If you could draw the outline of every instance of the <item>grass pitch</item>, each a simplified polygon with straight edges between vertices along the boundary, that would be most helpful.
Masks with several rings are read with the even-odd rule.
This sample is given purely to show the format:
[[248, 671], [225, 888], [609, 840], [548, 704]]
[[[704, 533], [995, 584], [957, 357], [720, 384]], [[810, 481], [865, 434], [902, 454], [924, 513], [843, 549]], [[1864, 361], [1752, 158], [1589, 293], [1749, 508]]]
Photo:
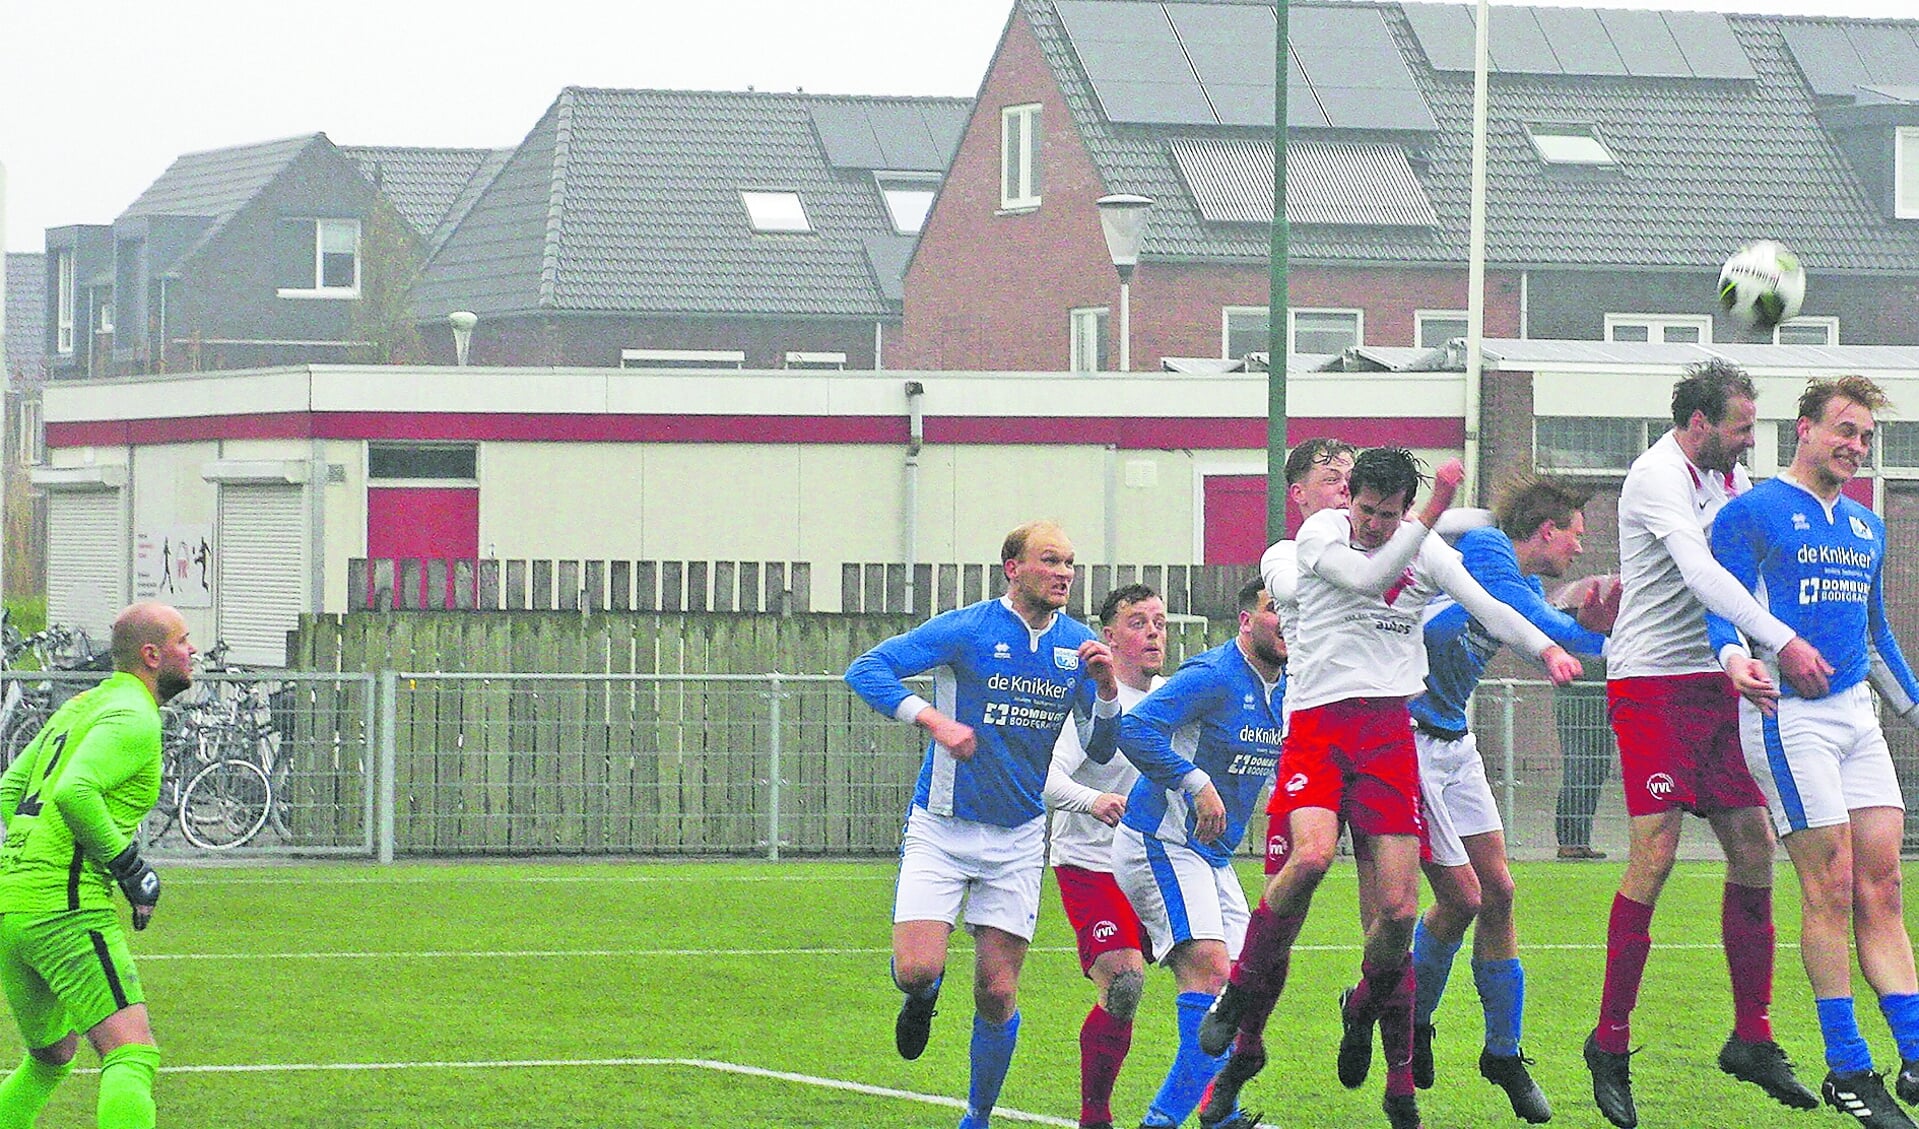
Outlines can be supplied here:
[[[970, 1025], [971, 949], [960, 933], [929, 1051], [915, 1064], [894, 1055], [891, 1026], [899, 998], [886, 976], [893, 866], [889, 863], [516, 863], [169, 868], [161, 912], [133, 944], [165, 1057], [158, 1092], [161, 1124], [209, 1129], [548, 1129], [721, 1126], [761, 1129], [944, 1129], [957, 1123]], [[1718, 933], [1720, 866], [1682, 862], [1663, 897], [1634, 1037], [1646, 1050], [1633, 1060], [1641, 1123], [1649, 1129], [1847, 1126], [1837, 1113], [1785, 1111], [1712, 1065], [1732, 1018]], [[1519, 864], [1521, 941], [1529, 980], [1525, 1047], [1555, 1108], [1554, 1126], [1602, 1126], [1579, 1054], [1600, 994], [1605, 918], [1620, 871], [1616, 864]], [[1246, 1103], [1288, 1129], [1382, 1125], [1379, 1064], [1365, 1088], [1348, 1093], [1333, 1078], [1337, 989], [1357, 974], [1353, 870], [1343, 865], [1321, 891], [1269, 1035], [1272, 1063], [1246, 1090]], [[1072, 1125], [1078, 1109], [1077, 1032], [1090, 1002], [1050, 880], [1022, 986], [1022, 1036], [996, 1124]], [[1420, 1095], [1427, 1126], [1518, 1126], [1501, 1093], [1477, 1077], [1480, 1015], [1463, 954], [1437, 1018], [1439, 1086]], [[1805, 1080], [1816, 1088], [1824, 1070], [1807, 984], [1798, 962], [1796, 889], [1781, 865], [1775, 1027]], [[1170, 974], [1153, 969], [1114, 1107], [1121, 1124], [1135, 1124], [1169, 1063], [1175, 1041]], [[91, 1126], [98, 1079], [89, 1072], [71, 1077], [39, 1125]], [[1883, 1069], [1894, 1051], [1862, 982], [1860, 1021]], [[10, 1023], [0, 1033], [0, 1055], [14, 1063], [21, 1047]]]

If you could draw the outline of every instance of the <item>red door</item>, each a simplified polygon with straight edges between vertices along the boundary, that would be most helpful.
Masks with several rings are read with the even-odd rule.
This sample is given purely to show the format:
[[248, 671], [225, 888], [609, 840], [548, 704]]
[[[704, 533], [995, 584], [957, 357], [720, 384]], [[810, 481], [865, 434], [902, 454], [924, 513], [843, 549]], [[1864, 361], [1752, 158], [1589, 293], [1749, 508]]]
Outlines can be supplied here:
[[1266, 533], [1267, 481], [1263, 475], [1208, 475], [1203, 478], [1203, 547], [1205, 564], [1256, 565], [1268, 545]]
[[[367, 489], [367, 556], [374, 560], [475, 560], [478, 556], [479, 490], [472, 487], [381, 487]], [[400, 607], [455, 607], [453, 589], [457, 576], [448, 567], [444, 590], [432, 591], [430, 570], [417, 566], [418, 590], [405, 592], [406, 566], [394, 566], [395, 599]], [[379, 606], [379, 593], [369, 593], [373, 606]], [[376, 577], [369, 576], [370, 587], [377, 587]]]

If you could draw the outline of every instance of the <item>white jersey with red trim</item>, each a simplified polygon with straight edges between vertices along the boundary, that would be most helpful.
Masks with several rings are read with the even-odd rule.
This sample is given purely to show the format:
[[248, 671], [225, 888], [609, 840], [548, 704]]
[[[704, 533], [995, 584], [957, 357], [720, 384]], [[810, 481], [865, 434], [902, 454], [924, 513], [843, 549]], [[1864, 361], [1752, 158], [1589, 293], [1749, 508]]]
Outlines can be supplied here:
[[[1289, 713], [1350, 698], [1417, 695], [1423, 688], [1427, 667], [1420, 623], [1426, 606], [1441, 590], [1430, 569], [1429, 554], [1457, 553], [1437, 537], [1427, 537], [1398, 578], [1378, 594], [1356, 591], [1325, 579], [1314, 570], [1320, 556], [1331, 545], [1351, 546], [1351, 524], [1348, 510], [1322, 510], [1301, 525], [1295, 544], [1298, 566], [1297, 595], [1297, 639], [1288, 636]], [[1389, 550], [1385, 546], [1368, 556]]]
[[1622, 598], [1608, 650], [1608, 676], [1613, 678], [1663, 676], [1716, 672], [1721, 669], [1708, 641], [1704, 605], [1687, 583], [1666, 541], [1675, 536], [1703, 541], [1720, 507], [1752, 486], [1746, 469], [1736, 463], [1731, 473], [1704, 470], [1694, 465], [1681, 450], [1674, 432], [1669, 431], [1634, 461], [1623, 485], [1618, 507]]

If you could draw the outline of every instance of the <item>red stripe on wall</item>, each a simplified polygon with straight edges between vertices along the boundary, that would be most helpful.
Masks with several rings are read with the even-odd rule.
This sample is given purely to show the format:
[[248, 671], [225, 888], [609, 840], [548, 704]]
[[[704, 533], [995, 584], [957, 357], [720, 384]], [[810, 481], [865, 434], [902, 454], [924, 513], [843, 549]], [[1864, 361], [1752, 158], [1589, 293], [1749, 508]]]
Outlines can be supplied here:
[[[318, 438], [348, 440], [828, 444], [893, 445], [908, 441], [908, 425], [905, 416], [634, 415], [464, 413], [279, 413], [200, 417], [48, 423], [45, 436], [49, 447], [131, 446], [233, 439]], [[1264, 418], [992, 417], [929, 417], [924, 421], [927, 442], [957, 445], [1111, 445], [1123, 449], [1262, 449], [1266, 442], [1267, 422]], [[1424, 448], [1454, 449], [1463, 445], [1464, 423], [1456, 419], [1426, 417], [1385, 419], [1290, 418], [1289, 441], [1331, 434], [1362, 447], [1388, 444]]]

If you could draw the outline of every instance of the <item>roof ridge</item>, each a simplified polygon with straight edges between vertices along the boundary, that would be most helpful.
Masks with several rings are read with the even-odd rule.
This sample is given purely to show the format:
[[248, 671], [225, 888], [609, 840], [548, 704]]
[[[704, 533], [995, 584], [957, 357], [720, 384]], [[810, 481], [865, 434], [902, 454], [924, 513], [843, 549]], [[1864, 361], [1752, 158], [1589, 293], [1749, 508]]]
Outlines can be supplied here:
[[563, 89], [556, 103], [555, 131], [546, 223], [542, 254], [539, 307], [550, 308], [556, 304], [566, 194], [568, 165], [576, 97], [583, 88], [569, 86]]
[[899, 103], [917, 102], [938, 103], [972, 103], [972, 96], [954, 95], [910, 95], [843, 93], [773, 90], [688, 89], [647, 87], [602, 87], [573, 85], [565, 88], [563, 93], [598, 94], [701, 96], [814, 101], [861, 101]]

